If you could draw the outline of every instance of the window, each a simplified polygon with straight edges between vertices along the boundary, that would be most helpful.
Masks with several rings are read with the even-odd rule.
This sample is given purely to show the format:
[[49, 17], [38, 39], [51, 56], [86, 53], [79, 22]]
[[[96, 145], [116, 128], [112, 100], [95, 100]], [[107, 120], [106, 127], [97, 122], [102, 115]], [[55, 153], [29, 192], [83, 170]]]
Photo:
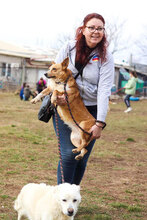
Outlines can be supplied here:
[[4, 76], [8, 77], [11, 76], [11, 64], [2, 63], [2, 68], [1, 75]]
[[2, 76], [5, 76], [6, 74], [6, 63], [2, 63]]

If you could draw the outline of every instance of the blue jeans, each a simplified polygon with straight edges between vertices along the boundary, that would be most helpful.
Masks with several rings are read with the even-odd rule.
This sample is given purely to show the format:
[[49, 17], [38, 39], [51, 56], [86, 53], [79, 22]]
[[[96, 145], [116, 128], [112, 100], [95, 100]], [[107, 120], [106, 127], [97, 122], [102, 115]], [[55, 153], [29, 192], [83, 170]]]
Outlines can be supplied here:
[[[92, 140], [88, 146], [86, 148], [88, 151], [82, 159], [78, 161], [74, 159], [77, 154], [73, 154], [72, 149], [76, 148], [74, 146], [71, 142], [70, 137], [71, 131], [67, 125], [60, 119], [59, 115], [57, 115], [58, 119], [59, 136], [60, 142], [60, 146], [62, 162], [64, 178], [65, 182], [67, 182], [71, 184], [74, 184], [79, 185], [85, 172], [86, 166], [88, 159], [93, 147], [96, 140]], [[92, 115], [96, 118], [97, 114], [97, 106], [87, 106], [87, 108]], [[60, 160], [58, 164], [57, 177], [57, 182], [58, 184], [62, 183], [61, 171], [60, 164]], [[55, 116], [53, 116], [53, 123], [55, 131], [56, 131], [56, 127]]]

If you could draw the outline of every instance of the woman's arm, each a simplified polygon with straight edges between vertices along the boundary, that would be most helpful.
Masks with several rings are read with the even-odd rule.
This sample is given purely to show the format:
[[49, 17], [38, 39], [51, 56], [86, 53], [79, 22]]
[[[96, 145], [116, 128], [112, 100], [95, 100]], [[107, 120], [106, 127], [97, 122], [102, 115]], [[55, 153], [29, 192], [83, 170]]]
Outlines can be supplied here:
[[100, 77], [98, 85], [97, 102], [98, 109], [97, 116], [97, 120], [105, 122], [105, 120], [107, 113], [108, 106], [109, 100], [109, 98], [111, 94], [111, 90], [114, 80], [114, 63], [113, 58], [111, 54], [108, 54], [107, 59], [108, 60], [104, 63], [102, 65], [100, 69]]

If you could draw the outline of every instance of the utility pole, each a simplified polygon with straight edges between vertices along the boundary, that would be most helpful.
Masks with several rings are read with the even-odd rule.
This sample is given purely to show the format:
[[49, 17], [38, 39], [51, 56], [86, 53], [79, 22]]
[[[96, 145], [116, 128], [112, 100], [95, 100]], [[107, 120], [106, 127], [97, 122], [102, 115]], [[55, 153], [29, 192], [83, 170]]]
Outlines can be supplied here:
[[132, 66], [133, 56], [132, 52], [130, 55], [129, 64], [130, 68]]

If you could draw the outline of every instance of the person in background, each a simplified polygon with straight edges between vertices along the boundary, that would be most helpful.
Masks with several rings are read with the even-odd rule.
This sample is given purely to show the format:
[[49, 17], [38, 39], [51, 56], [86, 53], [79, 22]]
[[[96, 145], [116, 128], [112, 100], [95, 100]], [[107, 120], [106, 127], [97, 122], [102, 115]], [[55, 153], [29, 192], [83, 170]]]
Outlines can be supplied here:
[[43, 92], [41, 91], [44, 90], [46, 87], [46, 81], [41, 77], [39, 81], [37, 83], [37, 93]]
[[144, 81], [143, 90], [143, 94], [145, 98], [147, 95], [147, 76], [146, 75], [143, 79]]
[[[90, 113], [96, 118], [95, 125], [91, 127], [92, 136], [90, 144], [86, 148], [88, 151], [82, 160], [76, 161], [75, 156], [72, 151], [75, 147], [71, 144], [70, 137], [71, 131], [67, 125], [62, 121], [58, 114], [58, 127], [59, 125], [60, 140], [61, 154], [63, 169], [65, 183], [66, 182], [79, 185], [83, 177], [86, 167], [89, 156], [95, 143], [96, 139], [100, 138], [103, 129], [106, 125], [105, 119], [107, 114], [108, 104], [114, 77], [114, 63], [112, 55], [108, 50], [108, 45], [106, 37], [105, 28], [105, 22], [104, 18], [100, 15], [96, 13], [91, 13], [93, 14], [89, 14], [84, 18], [82, 26], [77, 28], [75, 40], [67, 42], [60, 50], [55, 60], [56, 63], [61, 63], [68, 55], [69, 59], [69, 64], [68, 68], [72, 71], [74, 77], [77, 76], [76, 80], [80, 93], [85, 105]], [[64, 94], [57, 97], [57, 105], [67, 105]], [[60, 165], [59, 161], [57, 175], [57, 180], [58, 184], [62, 183]], [[53, 122], [55, 130], [56, 131], [55, 115], [53, 118]], [[85, 66], [81, 74], [77, 75], [83, 66]], [[87, 62], [88, 58], [90, 60]]]
[[31, 90], [29, 85], [27, 85], [24, 89], [23, 99], [24, 101], [28, 101], [31, 95], [33, 98], [35, 97]]
[[21, 100], [23, 100], [24, 88], [26, 87], [26, 83], [24, 82], [20, 90], [20, 94], [19, 95]]
[[127, 109], [123, 112], [127, 113], [133, 110], [132, 109], [132, 108], [130, 104], [130, 97], [134, 95], [135, 95], [136, 89], [137, 76], [136, 72], [132, 71], [130, 71], [130, 78], [124, 88], [125, 88], [125, 92], [126, 96], [125, 95], [124, 101], [126, 105]]

